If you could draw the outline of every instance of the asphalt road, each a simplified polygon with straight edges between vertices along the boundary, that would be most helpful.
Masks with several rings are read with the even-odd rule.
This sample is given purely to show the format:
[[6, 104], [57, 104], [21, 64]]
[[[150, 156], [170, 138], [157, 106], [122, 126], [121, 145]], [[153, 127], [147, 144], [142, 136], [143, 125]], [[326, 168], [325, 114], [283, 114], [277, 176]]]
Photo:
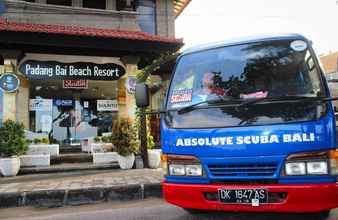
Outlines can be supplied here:
[[[317, 219], [312, 215], [297, 215], [275, 214], [261, 214], [249, 213], [245, 214], [233, 213], [211, 213], [195, 215], [191, 215], [179, 208], [168, 204], [159, 199], [148, 199], [148, 200], [132, 202], [118, 203], [106, 203], [94, 205], [79, 206], [56, 208], [51, 209], [31, 208], [28, 207], [20, 208], [0, 209], [0, 219], [13, 219], [36, 220], [111, 220], [134, 220], [143, 219], [158, 220], [197, 220], [201, 219], [212, 220], [218, 220], [222, 219], [229, 220], [294, 220], [303, 220]], [[338, 209], [335, 209], [331, 214], [327, 220], [338, 220]]]

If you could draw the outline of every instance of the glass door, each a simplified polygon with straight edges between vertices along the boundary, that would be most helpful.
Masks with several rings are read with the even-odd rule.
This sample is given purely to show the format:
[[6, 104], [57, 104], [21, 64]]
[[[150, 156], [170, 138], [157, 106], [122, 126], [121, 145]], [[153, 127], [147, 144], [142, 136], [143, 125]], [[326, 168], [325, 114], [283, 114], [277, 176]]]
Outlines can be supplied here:
[[74, 100], [70, 99], [54, 99], [53, 102], [53, 138], [62, 145], [70, 145], [74, 143], [75, 139], [75, 133], [76, 117], [75, 104]]

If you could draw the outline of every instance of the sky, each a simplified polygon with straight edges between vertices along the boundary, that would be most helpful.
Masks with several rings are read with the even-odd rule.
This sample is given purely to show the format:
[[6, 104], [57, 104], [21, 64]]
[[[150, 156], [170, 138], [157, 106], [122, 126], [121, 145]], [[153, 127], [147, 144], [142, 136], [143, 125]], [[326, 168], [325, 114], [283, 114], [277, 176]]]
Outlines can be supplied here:
[[330, 52], [338, 51], [338, 0], [193, 0], [176, 20], [176, 37], [180, 38], [184, 38], [185, 48], [195, 45], [224, 40], [229, 38], [259, 34], [274, 33], [298, 33], [302, 34], [313, 41], [313, 46], [317, 54], [326, 54]]

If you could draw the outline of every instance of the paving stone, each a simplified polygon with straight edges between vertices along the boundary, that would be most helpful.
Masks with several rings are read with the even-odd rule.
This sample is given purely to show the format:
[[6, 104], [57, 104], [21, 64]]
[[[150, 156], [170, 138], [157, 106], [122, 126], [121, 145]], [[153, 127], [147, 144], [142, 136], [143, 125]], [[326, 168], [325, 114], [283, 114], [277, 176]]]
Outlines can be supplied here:
[[35, 177], [29, 182], [26, 175], [21, 182], [19, 176], [16, 177], [16, 183], [12, 183], [2, 184], [0, 179], [0, 207], [9, 207], [22, 205], [41, 206], [52, 207], [66, 205], [77, 205], [107, 201], [119, 201], [144, 199], [144, 197], [161, 196], [161, 189], [160, 185], [163, 175], [161, 171], [148, 169], [139, 169], [137, 170], [114, 170], [114, 172], [85, 175], [68, 176], [60, 178], [53, 178], [49, 179], [43, 178], [40, 180]]
[[98, 202], [106, 200], [105, 199], [105, 189], [103, 188], [94, 188], [90, 189], [85, 189], [72, 190], [68, 191], [67, 205], [76, 205], [89, 204]]
[[23, 197], [21, 193], [1, 193], [0, 196], [0, 208], [17, 207], [22, 205], [23, 201]]
[[55, 207], [62, 206], [64, 202], [65, 191], [63, 190], [49, 190], [51, 191], [46, 191], [30, 192], [26, 193], [25, 202], [24, 206], [25, 205], [43, 207]]
[[107, 199], [111, 201], [120, 201], [137, 200], [142, 199], [143, 195], [143, 190], [140, 185], [130, 185], [127, 187], [123, 186], [119, 187], [115, 187], [111, 188], [108, 192]]

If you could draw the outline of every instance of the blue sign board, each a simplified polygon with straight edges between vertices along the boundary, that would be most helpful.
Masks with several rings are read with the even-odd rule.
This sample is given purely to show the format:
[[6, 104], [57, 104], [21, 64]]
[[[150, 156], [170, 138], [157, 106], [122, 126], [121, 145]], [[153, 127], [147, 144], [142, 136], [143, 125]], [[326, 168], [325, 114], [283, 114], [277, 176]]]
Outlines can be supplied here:
[[59, 106], [68, 107], [72, 107], [73, 105], [73, 100], [69, 100], [57, 99], [52, 100], [54, 101], [54, 105]]
[[0, 14], [4, 13], [5, 11], [5, 5], [4, 1], [1, 0], [0, 5]]
[[0, 126], [2, 124], [3, 116], [3, 92], [4, 91], [0, 90]]
[[19, 88], [20, 82], [20, 81], [16, 75], [11, 73], [6, 73], [2, 75], [1, 74], [0, 81], [0, 87], [3, 91], [8, 92], [14, 92]]

